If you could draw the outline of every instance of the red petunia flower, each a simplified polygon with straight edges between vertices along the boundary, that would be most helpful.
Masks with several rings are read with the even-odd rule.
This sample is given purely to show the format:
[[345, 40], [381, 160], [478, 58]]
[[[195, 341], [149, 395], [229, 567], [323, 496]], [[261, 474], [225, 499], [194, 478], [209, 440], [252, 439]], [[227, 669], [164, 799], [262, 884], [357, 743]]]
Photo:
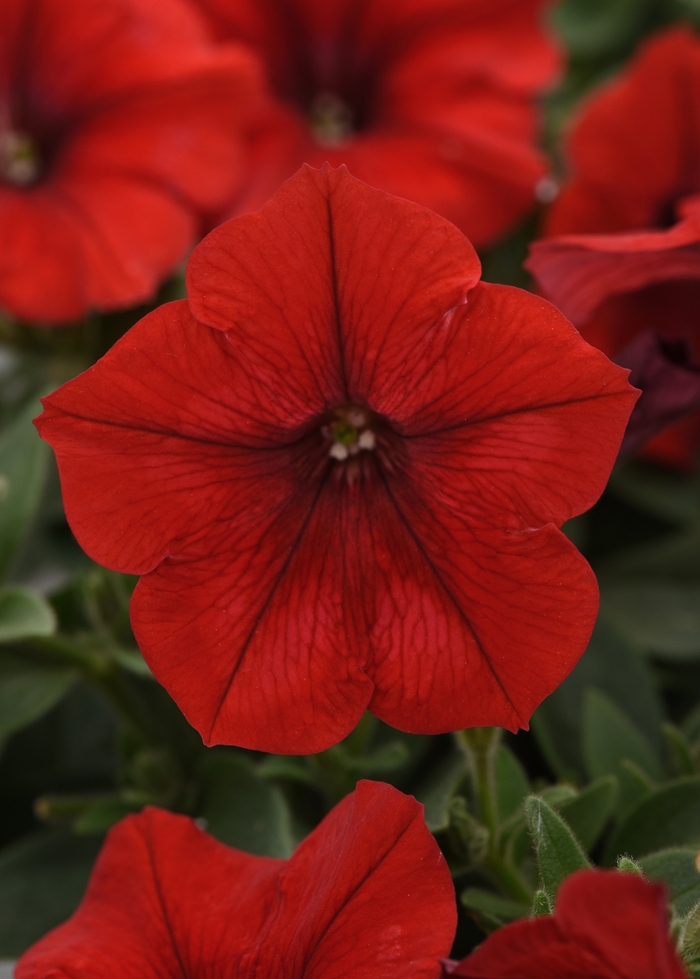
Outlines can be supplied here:
[[[573, 175], [550, 212], [545, 232], [551, 236], [534, 244], [527, 264], [544, 292], [581, 330], [584, 338], [615, 358], [638, 334], [650, 329], [665, 338], [687, 340], [695, 362], [700, 365], [700, 156], [700, 41], [687, 29], [673, 27], [645, 44], [628, 70], [591, 98], [571, 133], [568, 146]], [[700, 414], [676, 426], [655, 442], [655, 455], [685, 466], [692, 460], [700, 434]]]
[[267, 68], [270, 98], [250, 135], [251, 180], [232, 208], [238, 214], [260, 207], [304, 162], [316, 167], [345, 163], [353, 174], [372, 185], [430, 207], [457, 224], [476, 245], [487, 244], [502, 234], [535, 205], [535, 188], [547, 170], [547, 162], [537, 148], [538, 123], [537, 96], [557, 79], [560, 58], [558, 49], [541, 23], [548, 0], [336, 0], [330, 3], [325, 0], [199, 0], [220, 38], [242, 40], [256, 50]]
[[176, 0], [2, 0], [0, 16], [0, 305], [20, 318], [50, 324], [74, 320], [92, 308], [103, 310], [127, 306], [151, 297], [160, 281], [176, 268], [197, 236], [200, 214], [219, 208], [241, 180], [240, 144], [241, 106], [255, 86], [256, 67], [251, 55], [238, 47], [215, 47], [208, 41], [207, 26], [189, 4]]
[[479, 283], [479, 259], [458, 230], [432, 212], [364, 185], [342, 170], [304, 168], [258, 213], [233, 220], [212, 232], [194, 252], [188, 268], [189, 301], [164, 306], [143, 319], [98, 364], [45, 399], [38, 429], [56, 449], [68, 518], [85, 551], [110, 568], [143, 575], [132, 600], [132, 624], [145, 658], [206, 742], [229, 742], [268, 751], [311, 753], [333, 744], [350, 732], [367, 708], [394, 727], [436, 733], [479, 724], [526, 725], [532, 711], [572, 668], [586, 645], [597, 611], [597, 584], [587, 563], [555, 526], [592, 505], [605, 485], [635, 396], [622, 371], [586, 343], [552, 305], [518, 289]]
[[419, 803], [385, 784], [360, 781], [354, 793], [346, 797], [301, 844], [289, 860], [256, 857], [223, 845], [199, 829], [191, 819], [153, 808], [124, 820], [111, 831], [94, 868], [83, 902], [70, 920], [50, 933], [19, 959], [15, 979], [40, 979], [69, 976], [73, 979], [181, 976], [200, 979], [255, 979], [281, 976], [292, 979], [439, 979], [439, 958], [449, 952], [456, 925], [455, 893], [445, 861], [426, 827]]
[[623, 874], [616, 871], [584, 870], [571, 875], [560, 887], [555, 915], [520, 920], [495, 932], [473, 953], [448, 971], [450, 975], [467, 979], [616, 979], [687, 979], [687, 974], [670, 941], [664, 886], [650, 883], [635, 874]]

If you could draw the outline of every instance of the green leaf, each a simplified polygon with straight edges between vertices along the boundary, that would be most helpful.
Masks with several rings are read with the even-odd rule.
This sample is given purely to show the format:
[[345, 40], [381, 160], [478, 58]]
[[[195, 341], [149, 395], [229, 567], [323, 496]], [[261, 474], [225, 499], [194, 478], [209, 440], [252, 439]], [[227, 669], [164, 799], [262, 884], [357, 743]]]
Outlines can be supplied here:
[[611, 775], [599, 779], [580, 792], [576, 797], [562, 802], [556, 807], [585, 849], [590, 850], [597, 841], [605, 826], [612, 816], [614, 811], [618, 792], [617, 779]]
[[512, 900], [479, 888], [468, 888], [460, 895], [460, 901], [466, 909], [484, 913], [498, 919], [502, 922], [509, 922], [528, 915], [530, 910], [528, 905]]
[[254, 854], [277, 857], [288, 857], [294, 848], [288, 807], [282, 793], [258, 775], [253, 765], [246, 757], [232, 753], [222, 753], [207, 756], [201, 770], [203, 789], [198, 815], [205, 819], [208, 832], [227, 844]]
[[121, 666], [128, 671], [142, 677], [153, 678], [153, 674], [138, 649], [117, 648], [108, 649], [109, 656], [113, 659]]
[[552, 15], [555, 27], [563, 38], [574, 58], [591, 59], [608, 57], [630, 45], [643, 28], [651, 5], [650, 0], [566, 0], [555, 7]]
[[524, 799], [531, 791], [528, 779], [523, 767], [513, 753], [505, 745], [500, 745], [497, 752], [495, 766], [496, 794], [499, 815], [501, 822], [508, 818], [520, 808]]
[[34, 636], [49, 636], [55, 632], [57, 623], [55, 614], [51, 606], [38, 594], [26, 588], [17, 585], [0, 589], [0, 642], [15, 641]]
[[82, 896], [93, 863], [101, 844], [99, 837], [77, 837], [64, 830], [38, 832], [0, 850], [0, 956], [13, 957], [19, 955], [51, 929], [70, 916]]
[[[610, 479], [610, 490], [617, 496], [638, 508], [662, 520], [681, 525], [693, 522], [700, 516], [700, 482], [697, 476], [689, 478], [667, 469], [634, 461], [615, 467]], [[696, 0], [689, 1], [697, 4], [700, 11], [700, 3]]]
[[44, 665], [5, 651], [0, 651], [0, 739], [28, 725], [46, 713], [62, 699], [78, 679], [78, 672], [70, 667]]
[[697, 773], [697, 767], [693, 757], [692, 750], [683, 732], [673, 724], [665, 723], [662, 728], [677, 770], [679, 775], [693, 775]]
[[0, 434], [0, 579], [5, 574], [25, 536], [40, 502], [46, 477], [49, 457], [49, 445], [41, 440], [31, 421], [41, 412], [41, 405], [33, 400]]
[[625, 759], [620, 763], [619, 780], [619, 792], [617, 810], [617, 815], [620, 820], [639, 802], [654, 791], [655, 785], [651, 778], [631, 760]]
[[426, 822], [429, 829], [434, 833], [447, 829], [450, 823], [449, 804], [457, 792], [467, 772], [467, 759], [463, 752], [453, 752], [442, 758], [429, 775], [418, 787], [415, 793], [417, 799], [424, 805]]
[[582, 739], [582, 748], [588, 775], [593, 779], [616, 774], [623, 759], [631, 760], [653, 779], [658, 780], [661, 775], [660, 763], [648, 741], [624, 712], [606, 695], [595, 689], [589, 689], [584, 696]]
[[529, 831], [535, 847], [542, 885], [550, 897], [555, 897], [561, 882], [569, 875], [577, 870], [587, 868], [590, 864], [578, 841], [564, 820], [542, 799], [536, 796], [530, 796], [525, 803], [525, 812]]
[[601, 614], [626, 638], [644, 652], [679, 660], [694, 660], [700, 656], [700, 581], [677, 581], [660, 578], [643, 579], [620, 581], [601, 581]]
[[541, 705], [532, 717], [532, 728], [539, 746], [553, 770], [562, 778], [574, 776], [583, 781], [587, 775], [582, 750], [583, 703], [585, 690], [595, 688], [608, 696], [628, 717], [647, 739], [655, 753], [660, 753], [662, 744], [661, 724], [663, 719], [661, 705], [647, 664], [604, 622], [599, 621], [586, 652], [570, 675]]
[[607, 852], [608, 862], [613, 861], [619, 854], [626, 853], [633, 857], [639, 857], [664, 848], [700, 843], [700, 775], [665, 783], [644, 797], [629, 811], [613, 837]]
[[669, 896], [677, 916], [685, 916], [700, 899], [700, 873], [698, 869], [698, 848], [673, 848], [650, 854], [639, 861], [642, 870], [647, 877], [665, 882], [668, 888]]

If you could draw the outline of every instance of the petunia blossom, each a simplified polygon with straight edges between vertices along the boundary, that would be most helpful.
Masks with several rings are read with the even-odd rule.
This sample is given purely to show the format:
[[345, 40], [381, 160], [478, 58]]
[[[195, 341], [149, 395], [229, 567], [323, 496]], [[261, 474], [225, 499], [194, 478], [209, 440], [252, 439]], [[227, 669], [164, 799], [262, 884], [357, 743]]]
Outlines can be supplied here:
[[153, 808], [125, 819], [110, 832], [92, 874], [84, 899], [72, 918], [49, 934], [19, 959], [15, 979], [40, 979], [69, 976], [73, 979], [162, 979], [165, 975], [196, 979], [273, 979], [439, 979], [439, 958], [449, 952], [457, 921], [454, 890], [446, 863], [425, 824], [421, 806], [413, 799], [382, 783], [360, 782], [354, 793], [346, 797], [301, 844], [288, 861], [254, 856], [223, 845], [198, 828], [191, 819]]
[[601, 870], [584, 870], [571, 875], [561, 886], [554, 915], [520, 920], [495, 932], [474, 952], [455, 966], [447, 965], [447, 974], [464, 979], [614, 979], [687, 979], [687, 973], [671, 943], [664, 886], [646, 881], [637, 875]]
[[198, 0], [220, 38], [243, 41], [254, 49], [265, 65], [269, 87], [267, 104], [250, 128], [250, 181], [232, 202], [233, 214], [259, 208], [300, 165], [346, 164], [354, 175], [372, 185], [431, 207], [455, 223], [479, 246], [494, 241], [534, 207], [536, 190], [549, 169], [538, 147], [539, 96], [556, 82], [560, 65], [560, 51], [543, 23], [548, 0], [335, 0], [331, 3], [320, 0]]
[[569, 672], [586, 646], [599, 604], [595, 579], [584, 559], [557, 527], [593, 504], [605, 486], [635, 395], [624, 372], [587, 344], [552, 305], [521, 290], [479, 282], [480, 266], [473, 248], [453, 225], [424, 208], [365, 186], [346, 172], [304, 168], [259, 212], [233, 220], [212, 232], [194, 251], [187, 270], [189, 300], [161, 307], [143, 319], [95, 366], [48, 397], [37, 428], [56, 450], [68, 520], [86, 552], [110, 568], [142, 575], [130, 605], [133, 628], [147, 662], [206, 740], [281, 752], [316, 752], [347, 736], [367, 709], [396, 728], [416, 732], [442, 732], [479, 724], [526, 725], [533, 709]]
[[[548, 237], [534, 244], [527, 264], [546, 295], [581, 329], [583, 337], [614, 358], [641, 333], [651, 330], [667, 340], [686, 340], [694, 363], [700, 366], [700, 154], [700, 40], [686, 28], [674, 27], [645, 43], [629, 68], [590, 99], [573, 127], [567, 146], [573, 175], [550, 211], [545, 229]], [[700, 414], [679, 423], [653, 443], [655, 456], [683, 466], [693, 461], [700, 436]]]
[[149, 299], [165, 276], [174, 271], [199, 236], [203, 214], [217, 210], [241, 183], [241, 129], [245, 103], [259, 86], [257, 62], [250, 53], [234, 45], [214, 46], [200, 14], [184, 0], [2, 0], [0, 16], [0, 307], [22, 319], [52, 326], [77, 319], [91, 309], [109, 310]]

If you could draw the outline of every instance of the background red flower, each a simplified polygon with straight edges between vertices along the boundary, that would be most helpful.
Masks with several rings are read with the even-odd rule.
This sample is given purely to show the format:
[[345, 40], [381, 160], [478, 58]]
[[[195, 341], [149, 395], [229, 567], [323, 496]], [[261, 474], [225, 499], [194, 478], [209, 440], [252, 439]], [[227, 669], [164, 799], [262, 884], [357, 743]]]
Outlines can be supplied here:
[[403, 731], [441, 732], [478, 724], [526, 725], [533, 709], [568, 673], [586, 646], [597, 610], [597, 589], [591, 569], [556, 526], [592, 505], [604, 486], [635, 396], [622, 371], [588, 345], [551, 305], [521, 290], [478, 283], [479, 263], [467, 239], [434, 213], [365, 186], [342, 170], [304, 168], [261, 212], [232, 221], [213, 232], [194, 252], [188, 268], [189, 301], [162, 307], [137, 324], [98, 364], [48, 398], [37, 426], [56, 449], [68, 518], [85, 551], [109, 567], [143, 575], [131, 603], [136, 637], [154, 672], [207, 740], [290, 753], [319, 751], [349, 734], [366, 708]]
[[88, 310], [125, 307], [151, 297], [162, 278], [174, 270], [197, 235], [201, 214], [218, 208], [241, 181], [239, 130], [243, 103], [255, 86], [256, 68], [251, 56], [236, 46], [213, 48], [196, 10], [181, 0], [7, 0], [0, 7], [0, 266], [0, 305], [20, 318], [54, 324], [78, 318]]
[[635, 874], [623, 874], [616, 871], [591, 870], [578, 872], [567, 878], [560, 888], [555, 914], [520, 920], [497, 931], [449, 973], [467, 979], [612, 979], [686, 979], [687, 974], [670, 941], [664, 886], [650, 883]]
[[456, 925], [455, 897], [449, 870], [423, 819], [422, 808], [415, 800], [382, 783], [360, 782], [355, 792], [345, 798], [303, 842], [288, 861], [252, 856], [221, 844], [196, 827], [193, 820], [152, 808], [123, 821], [111, 831], [94, 870], [84, 899], [72, 919], [49, 934], [23, 956], [16, 969], [17, 979], [44, 979], [48, 976], [69, 975], [75, 979], [110, 979], [128, 975], [148, 979], [180, 974], [197, 979], [254, 979], [282, 975], [287, 979], [437, 979], [440, 973], [439, 959], [449, 952]]
[[221, 38], [245, 41], [259, 53], [267, 69], [270, 91], [268, 103], [250, 134], [251, 178], [243, 194], [234, 201], [234, 214], [258, 208], [303, 162], [319, 167], [327, 160], [335, 167], [345, 162], [352, 173], [370, 184], [433, 208], [457, 224], [478, 245], [494, 240], [533, 207], [535, 187], [548, 166], [537, 148], [538, 114], [534, 99], [555, 81], [559, 66], [559, 49], [541, 23], [546, 0], [373, 0], [369, 2], [304, 0], [281, 3], [276, 0], [199, 0]]
[[[546, 294], [581, 329], [584, 337], [613, 358], [642, 331], [650, 329], [669, 339], [686, 338], [695, 362], [700, 364], [700, 333], [697, 314], [700, 294], [700, 42], [689, 30], [675, 27], [647, 41], [627, 70], [590, 99], [575, 124], [567, 144], [572, 176], [549, 213], [545, 228], [548, 237], [534, 244], [527, 264]], [[655, 457], [685, 466], [692, 462], [700, 433], [700, 415], [678, 423], [650, 446]]]

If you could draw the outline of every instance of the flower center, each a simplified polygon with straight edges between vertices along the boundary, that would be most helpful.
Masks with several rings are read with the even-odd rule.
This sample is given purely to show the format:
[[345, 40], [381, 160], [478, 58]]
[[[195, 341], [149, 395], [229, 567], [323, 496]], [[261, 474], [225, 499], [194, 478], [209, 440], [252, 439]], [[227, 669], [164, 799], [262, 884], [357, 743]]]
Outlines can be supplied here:
[[354, 114], [351, 107], [333, 92], [324, 91], [318, 94], [311, 103], [309, 114], [309, 122], [314, 139], [321, 147], [338, 147], [347, 143], [352, 137], [354, 133]]
[[368, 414], [364, 409], [356, 407], [336, 409], [337, 420], [322, 427], [321, 431], [324, 438], [331, 443], [328, 452], [329, 456], [338, 461], [343, 461], [352, 456], [357, 456], [362, 450], [369, 451], [374, 450], [376, 443], [376, 437], [374, 431], [369, 427], [370, 421]]
[[0, 133], [0, 179], [21, 187], [31, 184], [38, 178], [40, 171], [40, 162], [38, 150], [33, 140], [24, 133], [9, 130]]

